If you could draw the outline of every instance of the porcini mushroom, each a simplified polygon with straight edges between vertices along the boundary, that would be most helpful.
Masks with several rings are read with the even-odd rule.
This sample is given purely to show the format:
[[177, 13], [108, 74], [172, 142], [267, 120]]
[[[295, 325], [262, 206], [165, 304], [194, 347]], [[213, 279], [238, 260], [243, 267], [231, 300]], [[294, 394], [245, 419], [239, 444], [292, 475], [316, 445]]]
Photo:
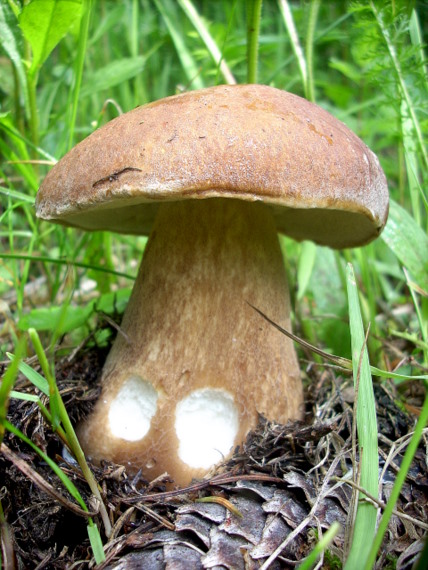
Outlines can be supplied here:
[[302, 389], [297, 359], [292, 343], [254, 311], [249, 302], [285, 328], [290, 329], [289, 293], [277, 232], [337, 248], [360, 246], [376, 238], [387, 220], [388, 194], [384, 174], [375, 155], [346, 126], [322, 109], [297, 96], [262, 85], [220, 86], [169, 97], [128, 112], [97, 130], [69, 152], [47, 175], [37, 195], [37, 214], [40, 218], [88, 230], [101, 230], [150, 235], [135, 285], [118, 334], [102, 373], [102, 393], [91, 415], [78, 430], [85, 451], [95, 460], [110, 459], [142, 470], [147, 479], [167, 470], [178, 484], [188, 483], [192, 476], [199, 476], [228, 455], [258, 421], [258, 413], [282, 423], [302, 415]]

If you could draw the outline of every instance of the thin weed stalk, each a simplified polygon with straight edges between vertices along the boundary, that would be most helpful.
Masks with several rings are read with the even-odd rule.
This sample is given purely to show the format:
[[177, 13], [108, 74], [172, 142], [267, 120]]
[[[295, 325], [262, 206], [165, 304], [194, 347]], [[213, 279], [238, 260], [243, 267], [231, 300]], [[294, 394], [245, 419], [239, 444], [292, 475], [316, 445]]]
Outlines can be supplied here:
[[236, 84], [236, 80], [222, 54], [214, 39], [210, 33], [202, 18], [200, 16], [191, 0], [177, 0], [180, 6], [187, 16], [196, 30], [203, 43], [204, 43], [213, 60], [217, 66], [224, 79], [227, 84]]
[[301, 81], [305, 95], [308, 95], [309, 91], [308, 84], [308, 72], [306, 58], [300, 42], [298, 33], [294, 21], [291, 9], [288, 0], [279, 0], [279, 5], [286, 29], [290, 39], [291, 46], [297, 60]]
[[262, 4], [262, 0], [247, 0], [247, 83], [257, 83], [258, 79], [258, 59], [259, 39]]
[[77, 51], [74, 68], [73, 87], [71, 93], [71, 98], [70, 113], [68, 123], [68, 150], [73, 146], [73, 142], [75, 130], [76, 120], [79, 102], [79, 98], [83, 74], [85, 58], [87, 51], [87, 46], [90, 21], [93, 3], [93, 0], [83, 0], [83, 9], [81, 18]]
[[106, 535], [109, 536], [111, 532], [111, 524], [97, 483], [87, 463], [86, 458], [81, 447], [74, 430], [60, 394], [53, 374], [50, 367], [39, 337], [37, 333], [34, 329], [30, 329], [29, 332], [30, 337], [44, 374], [49, 384], [50, 404], [53, 428], [56, 429], [59, 424], [62, 423], [69, 447], [72, 451], [92, 492], [99, 502], [100, 514], [103, 522]]
[[313, 71], [314, 67], [313, 61], [314, 47], [314, 39], [318, 14], [321, 3], [321, 0], [312, 0], [310, 6], [309, 16], [307, 29], [305, 49], [306, 55], [306, 69], [307, 71], [305, 97], [309, 100], [315, 103], [315, 94], [314, 75]]

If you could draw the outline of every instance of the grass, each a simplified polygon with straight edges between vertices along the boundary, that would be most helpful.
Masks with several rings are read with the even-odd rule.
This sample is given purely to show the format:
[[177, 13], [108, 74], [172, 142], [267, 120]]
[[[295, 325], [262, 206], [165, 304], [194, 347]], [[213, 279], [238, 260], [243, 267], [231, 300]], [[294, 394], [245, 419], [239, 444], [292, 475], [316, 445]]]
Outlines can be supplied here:
[[[364, 332], [357, 289], [353, 267], [349, 264], [347, 268], [349, 319], [350, 324], [354, 386], [356, 395], [354, 412], [353, 457], [357, 457], [356, 448], [356, 431], [358, 435], [358, 452], [359, 462], [358, 467], [354, 462], [353, 469], [354, 481], [364, 489], [372, 496], [378, 497], [379, 452], [377, 443], [378, 433], [376, 418], [376, 412], [370, 367], [367, 348], [367, 336]], [[368, 555], [367, 547], [375, 533], [377, 514], [376, 506], [366, 501], [362, 494], [354, 493], [355, 519], [351, 511], [349, 542], [350, 546], [345, 565], [345, 570], [364, 567]]]
[[[123, 308], [129, 294], [130, 277], [136, 275], [135, 259], [140, 259], [146, 240], [102, 233], [86, 234], [35, 220], [33, 205], [38, 185], [52, 163], [97, 127], [140, 104], [182, 91], [223, 83], [257, 81], [288, 90], [315, 101], [349, 125], [377, 154], [387, 176], [392, 201], [389, 222], [380, 239], [366, 248], [339, 252], [281, 238], [292, 290], [297, 292], [294, 302], [294, 329], [310, 343], [342, 358], [353, 358], [355, 380], [359, 379], [359, 396], [357, 412], [358, 444], [362, 449], [360, 486], [378, 497], [374, 450], [368, 451], [361, 426], [365, 425], [372, 435], [377, 432], [375, 417], [359, 418], [363, 410], [372, 410], [371, 373], [380, 380], [400, 359], [388, 348], [396, 338], [406, 339], [405, 355], [411, 356], [395, 377], [399, 397], [403, 378], [425, 375], [428, 367], [428, 306], [427, 165], [426, 134], [428, 127], [426, 102], [428, 90], [423, 29], [420, 20], [422, 4], [403, 2], [289, 2], [285, 0], [263, 2], [167, 0], [83, 1], [42, 3], [8, 1], [0, 4], [1, 86], [0, 137], [0, 291], [1, 297], [0, 361], [8, 361], [7, 352], [16, 354], [1, 384], [0, 429], [7, 429], [7, 407], [18, 364], [34, 352], [29, 339], [35, 327], [43, 345], [50, 360], [49, 372], [62, 334], [75, 346], [90, 332], [97, 307], [112, 311], [116, 303], [111, 291], [120, 292], [118, 305]], [[401, 476], [380, 522], [375, 542], [364, 539], [364, 532], [376, 528], [373, 506], [363, 501], [356, 514], [347, 568], [357, 567], [362, 558], [373, 564], [402, 480]], [[425, 401], [405, 458], [407, 468], [427, 420]], [[82, 292], [89, 277], [92, 289], [90, 299]], [[31, 286], [38, 278], [43, 285], [30, 295]], [[368, 348], [361, 360], [362, 339]], [[354, 267], [351, 287], [348, 266]], [[36, 32], [35, 19], [44, 23]], [[364, 511], [372, 511], [366, 523]]]

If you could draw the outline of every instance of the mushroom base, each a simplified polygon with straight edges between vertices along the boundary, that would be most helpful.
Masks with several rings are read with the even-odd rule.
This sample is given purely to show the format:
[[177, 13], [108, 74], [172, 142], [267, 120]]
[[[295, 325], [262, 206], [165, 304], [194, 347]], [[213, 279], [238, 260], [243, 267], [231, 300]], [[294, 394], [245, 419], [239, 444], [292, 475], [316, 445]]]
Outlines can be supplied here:
[[132, 470], [142, 469], [144, 477], [151, 479], [167, 471], [178, 485], [188, 484], [192, 477], [201, 477], [214, 465], [227, 457], [257, 423], [259, 414], [280, 422], [301, 417], [302, 389], [297, 359], [292, 342], [263, 319], [249, 304], [256, 306], [283, 327], [290, 330], [289, 291], [275, 225], [269, 209], [264, 204], [225, 199], [203, 199], [165, 203], [161, 205], [121, 327], [123, 334], [119, 334], [106, 361], [102, 378], [102, 393], [91, 415], [79, 428], [79, 436], [86, 453], [97, 461], [105, 459], [124, 464]]

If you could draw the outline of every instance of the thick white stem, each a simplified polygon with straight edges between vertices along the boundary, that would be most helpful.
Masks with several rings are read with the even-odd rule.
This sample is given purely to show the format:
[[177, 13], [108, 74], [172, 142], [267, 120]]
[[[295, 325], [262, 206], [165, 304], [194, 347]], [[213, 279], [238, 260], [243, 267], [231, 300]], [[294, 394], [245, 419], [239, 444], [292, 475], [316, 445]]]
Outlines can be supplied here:
[[257, 424], [259, 413], [281, 422], [301, 416], [302, 390], [297, 360], [292, 343], [257, 314], [247, 303], [255, 305], [286, 329], [290, 329], [288, 287], [275, 226], [269, 210], [264, 204], [225, 199], [182, 200], [161, 205], [121, 327], [125, 335], [118, 335], [103, 371], [103, 391], [93, 413], [79, 431], [86, 451], [96, 459], [108, 459], [143, 469], [144, 476], [151, 478], [167, 470], [179, 485], [188, 483], [192, 476], [199, 476], [233, 450]]

